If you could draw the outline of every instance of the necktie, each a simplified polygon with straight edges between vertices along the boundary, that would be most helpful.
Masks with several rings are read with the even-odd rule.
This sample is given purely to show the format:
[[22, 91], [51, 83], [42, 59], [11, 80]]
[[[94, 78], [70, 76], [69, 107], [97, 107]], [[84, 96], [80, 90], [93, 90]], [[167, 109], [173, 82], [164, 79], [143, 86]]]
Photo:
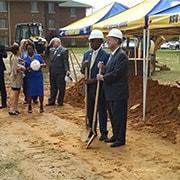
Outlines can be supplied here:
[[111, 53], [107, 62], [108, 65], [109, 63], [110, 62], [112, 58], [112, 54]]
[[57, 51], [57, 47], [54, 52], [54, 56], [55, 55]]

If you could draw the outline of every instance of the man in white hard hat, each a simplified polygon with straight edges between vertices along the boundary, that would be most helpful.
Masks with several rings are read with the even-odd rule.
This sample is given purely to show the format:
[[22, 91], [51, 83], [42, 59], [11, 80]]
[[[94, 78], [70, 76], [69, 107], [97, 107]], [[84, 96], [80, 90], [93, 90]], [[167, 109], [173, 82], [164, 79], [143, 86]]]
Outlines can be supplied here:
[[[95, 101], [97, 83], [96, 77], [98, 73], [99, 70], [97, 66], [100, 61], [104, 61], [103, 62], [105, 65], [108, 60], [109, 56], [102, 48], [103, 41], [104, 37], [102, 32], [99, 30], [93, 30], [90, 34], [89, 38], [90, 46], [91, 48], [86, 52], [84, 54], [81, 71], [84, 75], [86, 67], [88, 70], [88, 79], [86, 83], [87, 83], [87, 104], [88, 108], [87, 109], [88, 125], [92, 130], [93, 116]], [[101, 135], [99, 139], [101, 141], [103, 141], [107, 139], [107, 116], [106, 103], [102, 86], [102, 82], [100, 85], [99, 105], [98, 109], [100, 129]], [[93, 135], [92, 131], [89, 136], [89, 138]]]
[[[105, 71], [104, 75], [97, 75], [97, 79], [100, 80], [104, 81], [104, 86], [105, 96], [112, 126], [112, 128], [113, 136], [109, 139], [104, 142], [111, 143], [111, 147], [116, 147], [120, 146], [125, 145], [126, 141], [126, 132], [127, 114], [128, 92], [128, 58], [126, 54], [122, 49], [120, 46], [122, 42], [122, 33], [120, 30], [116, 29], [112, 29], [107, 36], [107, 40], [108, 44], [109, 47], [112, 52], [112, 55], [108, 61], [105, 67]], [[101, 67], [103, 63], [99, 63], [98, 67]]]

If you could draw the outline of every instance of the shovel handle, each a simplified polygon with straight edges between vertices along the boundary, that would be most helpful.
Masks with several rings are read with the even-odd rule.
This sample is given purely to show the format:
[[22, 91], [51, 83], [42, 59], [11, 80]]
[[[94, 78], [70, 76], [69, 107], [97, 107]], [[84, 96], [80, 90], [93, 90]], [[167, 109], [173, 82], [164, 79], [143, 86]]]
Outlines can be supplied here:
[[[92, 129], [93, 135], [88, 142], [86, 148], [89, 148], [90, 144], [93, 142], [97, 135], [96, 131], [97, 125], [97, 110], [98, 106], [99, 94], [100, 84], [100, 80], [97, 81], [96, 93], [95, 100], [94, 109], [93, 118], [93, 122]], [[102, 71], [100, 67], [99, 69], [99, 73], [100, 75]]]

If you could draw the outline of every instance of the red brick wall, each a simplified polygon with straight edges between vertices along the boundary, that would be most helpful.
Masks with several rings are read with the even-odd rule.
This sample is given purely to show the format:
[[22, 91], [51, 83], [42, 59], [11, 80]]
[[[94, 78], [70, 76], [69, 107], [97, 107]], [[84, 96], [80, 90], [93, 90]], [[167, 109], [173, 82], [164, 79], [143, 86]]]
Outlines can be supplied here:
[[76, 15], [78, 16], [74, 17], [70, 17], [70, 8], [59, 8], [59, 13], [58, 13], [59, 15], [57, 17], [58, 23], [60, 28], [64, 27], [71, 23], [76, 21], [84, 17], [85, 17], [86, 13], [85, 9], [83, 8], [77, 8], [76, 11]]
[[[42, 23], [45, 37], [47, 38], [53, 35], [57, 34], [59, 28], [67, 25], [84, 17], [86, 13], [86, 9], [84, 8], [76, 8], [76, 17], [70, 17], [70, 8], [65, 8], [59, 7], [59, 3], [55, 3], [55, 13], [53, 14], [49, 14], [48, 11], [48, 2], [38, 2], [38, 8], [39, 12], [37, 13], [32, 13], [31, 10], [31, 2], [18, 1], [18, 2], [11, 1], [10, 4], [10, 19], [11, 25], [10, 23], [11, 33], [11, 44], [15, 41], [15, 37], [16, 25], [18, 23], [34, 22], [38, 22]], [[48, 27], [48, 19], [54, 19], [55, 21], [55, 29], [53, 30], [49, 30]], [[8, 18], [8, 13], [6, 12], [2, 12], [4, 13], [0, 13], [0, 18]], [[0, 30], [0, 35], [7, 35], [8, 37], [8, 30]]]
[[[0, 36], [4, 37], [8, 37], [8, 29], [1, 29], [0, 32]], [[6, 12], [0, 12], [0, 17], [3, 19], [7, 19], [8, 22], [8, 13]]]
[[19, 23], [33, 22], [33, 21], [37, 22], [41, 22], [43, 25], [44, 27], [44, 3], [38, 3], [38, 7], [39, 11], [38, 13], [32, 13], [31, 10], [31, 3], [29, 2], [11, 2], [10, 7], [11, 11], [10, 16], [11, 21], [11, 25], [12, 43], [15, 39], [15, 34], [16, 24]]

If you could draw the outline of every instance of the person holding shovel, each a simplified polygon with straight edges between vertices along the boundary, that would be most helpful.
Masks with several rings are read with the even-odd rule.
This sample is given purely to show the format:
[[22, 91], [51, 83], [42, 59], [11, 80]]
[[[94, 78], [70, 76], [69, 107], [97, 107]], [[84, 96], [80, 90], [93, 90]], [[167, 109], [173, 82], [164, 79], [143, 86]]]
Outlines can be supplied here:
[[[104, 75], [97, 74], [97, 80], [100, 80], [104, 82], [104, 87], [105, 95], [107, 103], [108, 110], [112, 126], [112, 130], [113, 134], [111, 138], [106, 140], [105, 142], [110, 143], [112, 143], [110, 147], [116, 147], [120, 146], [125, 145], [126, 141], [126, 132], [127, 116], [128, 94], [128, 58], [126, 54], [122, 49], [120, 46], [122, 42], [122, 33], [120, 30], [116, 29], [112, 29], [107, 36], [108, 45], [112, 53], [111, 57], [108, 61], [105, 67], [105, 71]], [[99, 63], [97, 67], [102, 68], [103, 64]]]
[[[92, 129], [93, 119], [93, 115], [94, 111], [97, 83], [96, 77], [99, 71], [98, 67], [97, 66], [100, 61], [102, 61], [105, 65], [108, 60], [109, 56], [102, 48], [103, 41], [104, 37], [102, 32], [99, 30], [94, 30], [90, 33], [89, 40], [91, 49], [84, 53], [82, 64], [81, 72], [85, 75], [85, 70], [87, 70], [87, 76], [88, 76], [86, 81], [87, 89], [87, 113], [88, 125], [91, 130], [88, 137], [89, 139], [93, 134]], [[102, 82], [101, 81], [100, 88], [99, 96], [98, 109], [98, 114], [99, 124], [101, 135], [99, 139], [100, 141], [104, 141], [107, 137], [107, 132], [108, 134], [107, 127], [107, 115], [106, 104], [103, 90], [102, 86]]]

